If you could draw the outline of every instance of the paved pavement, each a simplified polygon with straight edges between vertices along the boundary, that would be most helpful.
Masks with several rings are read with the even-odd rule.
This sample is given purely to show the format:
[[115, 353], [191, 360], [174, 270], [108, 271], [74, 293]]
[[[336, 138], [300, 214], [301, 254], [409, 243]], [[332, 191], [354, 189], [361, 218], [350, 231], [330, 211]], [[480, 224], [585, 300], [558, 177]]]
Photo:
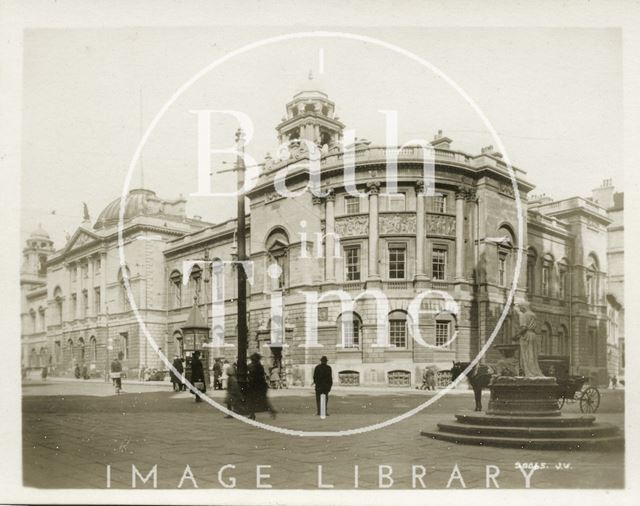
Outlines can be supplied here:
[[[342, 437], [299, 437], [280, 434], [250, 426], [235, 419], [225, 419], [221, 413], [204, 403], [196, 404], [189, 393], [173, 393], [168, 384], [125, 383], [126, 393], [116, 396], [111, 386], [102, 381], [76, 381], [29, 382], [23, 386], [24, 485], [48, 488], [107, 488], [108, 464], [112, 488], [132, 488], [132, 465], [144, 476], [156, 465], [157, 488], [177, 489], [188, 465], [199, 488], [221, 488], [234, 482], [237, 488], [255, 489], [258, 485], [257, 474], [270, 474], [258, 482], [277, 488], [318, 489], [318, 466], [322, 466], [323, 483], [346, 489], [356, 488], [354, 466], [358, 466], [358, 488], [369, 489], [391, 484], [391, 488], [446, 488], [456, 464], [467, 488], [486, 488], [487, 465], [501, 469], [496, 481], [501, 488], [525, 488], [525, 478], [517, 463], [546, 465], [545, 469], [536, 470], [531, 477], [530, 488], [619, 488], [624, 486], [624, 452], [596, 452], [542, 451], [466, 446], [431, 440], [420, 435], [420, 429], [435, 427], [438, 421], [453, 419], [453, 412], [473, 406], [470, 391], [445, 397], [415, 416], [386, 428], [362, 434]], [[424, 402], [434, 393], [413, 390], [391, 391], [340, 390], [332, 394], [329, 404], [330, 416], [323, 420], [315, 416], [315, 402], [311, 391], [304, 388], [273, 392], [272, 401], [280, 412], [274, 421], [266, 413], [258, 414], [258, 420], [281, 427], [307, 431], [333, 431], [359, 427], [387, 420]], [[604, 391], [598, 419], [622, 426], [624, 422], [624, 395], [622, 391]], [[145, 484], [136, 477], [136, 488], [152, 488], [153, 477]], [[193, 488], [193, 479], [183, 479], [182, 488]], [[450, 488], [461, 488], [461, 479], [452, 479]], [[577, 411], [576, 404], [564, 407], [565, 412]], [[223, 392], [213, 392], [213, 399], [222, 400]], [[379, 473], [392, 475], [380, 482]]]

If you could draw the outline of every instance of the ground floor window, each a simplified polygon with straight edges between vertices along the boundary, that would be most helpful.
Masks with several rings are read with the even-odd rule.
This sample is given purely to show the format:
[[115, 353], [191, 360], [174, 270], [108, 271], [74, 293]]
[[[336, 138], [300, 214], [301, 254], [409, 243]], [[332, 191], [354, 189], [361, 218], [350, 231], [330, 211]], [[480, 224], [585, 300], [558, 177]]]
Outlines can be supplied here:
[[388, 382], [390, 386], [410, 386], [411, 382], [411, 375], [410, 371], [398, 370], [388, 372]]
[[340, 385], [349, 386], [356, 386], [360, 384], [359, 379], [359, 372], [355, 371], [341, 371], [338, 373], [339, 383]]

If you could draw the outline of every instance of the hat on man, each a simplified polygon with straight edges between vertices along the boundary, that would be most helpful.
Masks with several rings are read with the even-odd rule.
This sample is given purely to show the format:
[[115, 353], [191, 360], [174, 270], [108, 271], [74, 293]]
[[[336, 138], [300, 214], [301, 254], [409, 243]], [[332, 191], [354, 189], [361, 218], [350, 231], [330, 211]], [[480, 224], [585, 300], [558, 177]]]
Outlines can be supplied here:
[[328, 360], [326, 356], [322, 356], [320, 360], [321, 363], [327, 363]]

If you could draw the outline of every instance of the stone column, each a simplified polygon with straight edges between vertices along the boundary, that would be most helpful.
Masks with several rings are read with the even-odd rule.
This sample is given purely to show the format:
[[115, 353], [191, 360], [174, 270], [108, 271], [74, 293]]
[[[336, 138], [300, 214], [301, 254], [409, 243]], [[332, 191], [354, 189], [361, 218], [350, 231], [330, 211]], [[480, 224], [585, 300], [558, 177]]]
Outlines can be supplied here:
[[100, 290], [101, 294], [100, 307], [100, 313], [104, 314], [106, 313], [107, 299], [107, 285], [106, 281], [107, 277], [107, 257], [106, 253], [101, 253], [100, 256], [101, 260], [100, 281]]
[[65, 268], [67, 273], [67, 278], [66, 289], [64, 294], [65, 300], [65, 304], [63, 312], [63, 320], [72, 320], [76, 317], [72, 312], [72, 291], [73, 287], [72, 280], [72, 266], [68, 264], [65, 264]]
[[88, 294], [88, 311], [86, 316], [90, 315], [95, 316], [94, 305], [94, 263], [95, 257], [90, 257], [87, 266], [88, 270], [87, 287], [86, 287]]
[[425, 271], [425, 256], [424, 252], [425, 240], [425, 213], [424, 180], [420, 179], [416, 181], [415, 189], [416, 187], [416, 254], [415, 281], [422, 281], [427, 279]]
[[83, 303], [82, 296], [83, 282], [82, 263], [78, 262], [76, 265], [76, 308], [75, 319], [82, 319], [82, 307]]
[[367, 186], [369, 193], [369, 236], [368, 245], [369, 253], [368, 278], [371, 279], [379, 280], [380, 276], [378, 266], [378, 238], [379, 234], [378, 227], [378, 202], [380, 187], [380, 182], [374, 181], [368, 183]]
[[456, 250], [455, 267], [455, 280], [458, 281], [464, 279], [464, 205], [467, 195], [467, 191], [463, 188], [458, 188], [456, 191], [456, 225], [455, 246]]
[[335, 257], [334, 253], [335, 245], [335, 212], [334, 208], [335, 200], [335, 196], [333, 190], [329, 190], [328, 194], [325, 199], [325, 281], [335, 282]]

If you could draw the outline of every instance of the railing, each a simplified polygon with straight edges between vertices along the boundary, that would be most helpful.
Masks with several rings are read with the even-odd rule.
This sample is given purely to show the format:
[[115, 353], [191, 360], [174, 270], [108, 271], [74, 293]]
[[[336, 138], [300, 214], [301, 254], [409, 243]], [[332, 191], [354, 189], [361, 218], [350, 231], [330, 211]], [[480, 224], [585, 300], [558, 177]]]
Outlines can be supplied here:
[[406, 281], [390, 281], [386, 282], [388, 289], [395, 290], [407, 290], [409, 287], [409, 281], [404, 280]]

